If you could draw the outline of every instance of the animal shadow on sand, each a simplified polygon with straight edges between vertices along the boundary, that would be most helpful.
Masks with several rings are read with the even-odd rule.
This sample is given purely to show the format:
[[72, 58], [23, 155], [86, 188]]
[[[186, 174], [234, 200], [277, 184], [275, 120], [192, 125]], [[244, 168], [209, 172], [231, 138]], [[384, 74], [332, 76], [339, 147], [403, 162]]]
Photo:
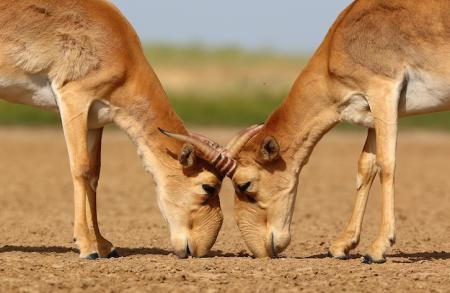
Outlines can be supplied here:
[[[450, 252], [441, 251], [441, 252], [434, 251], [432, 252], [427, 252], [407, 253], [403, 252], [399, 251], [401, 252], [397, 252], [387, 255], [387, 257], [396, 258], [402, 258], [399, 260], [393, 259], [394, 264], [395, 263], [414, 263], [424, 261], [446, 260], [450, 259]], [[402, 259], [406, 259], [407, 260], [402, 260]]]
[[[118, 248], [119, 255], [121, 256], [144, 255], [173, 255], [173, 252], [168, 250], [157, 248], [149, 248], [142, 247], [138, 248]], [[249, 257], [250, 255], [244, 252], [234, 253], [227, 253], [220, 250], [213, 250], [208, 253], [205, 257], [207, 258], [212, 257]]]
[[[434, 251], [432, 252], [421, 252], [413, 253], [397, 252], [386, 255], [387, 258], [392, 260], [393, 263], [414, 263], [424, 261], [446, 260], [450, 258], [450, 252], [441, 251], [441, 252]], [[330, 256], [327, 252], [322, 254], [318, 254], [304, 257], [299, 257], [299, 259], [319, 259], [330, 258]], [[359, 259], [363, 256], [360, 254], [350, 254], [348, 259]]]
[[[7, 245], [0, 248], [0, 253], [16, 252], [33, 253], [55, 253], [59, 254], [68, 253], [79, 253], [78, 249], [72, 247], [56, 246], [23, 246]], [[150, 248], [143, 247], [139, 248], [116, 248], [121, 256], [144, 255], [169, 255], [173, 252], [164, 249], [156, 248]]]
[[[413, 253], [397, 252], [387, 255], [394, 263], [414, 263], [424, 261], [446, 260], [450, 259], [450, 252], [441, 251], [441, 252], [434, 251], [432, 252], [421, 252]], [[55, 253], [59, 254], [70, 253], [78, 253], [78, 250], [72, 247], [54, 246], [21, 246], [7, 245], [0, 248], [0, 253], [18, 252], [31, 253]], [[129, 248], [125, 248], [117, 248], [120, 256], [124, 257], [136, 255], [173, 255], [173, 252], [169, 250], [158, 248], [149, 247]], [[244, 258], [251, 257], [249, 254], [243, 251], [236, 253], [224, 252], [220, 250], [213, 250], [205, 257], [235, 257]], [[320, 259], [329, 258], [328, 253], [324, 253], [303, 257], [294, 257], [298, 259]], [[359, 254], [351, 254], [348, 259], [359, 259], [363, 256]]]
[[[56, 246], [33, 246], [11, 245], [7, 245], [0, 248], [0, 253], [18, 252], [29, 253], [55, 253], [59, 254], [70, 253], [79, 253], [78, 249], [72, 247]], [[135, 248], [119, 247], [117, 249], [120, 256], [124, 257], [136, 255], [163, 255], [161, 256], [173, 255], [172, 251], [164, 249], [151, 247], [141, 247]], [[244, 252], [234, 253], [226, 253], [220, 250], [215, 250], [208, 253], [206, 257], [249, 257], [250, 255]]]
[[60, 254], [67, 253], [74, 253], [79, 252], [74, 248], [70, 247], [56, 246], [23, 246], [7, 245], [3, 247], [0, 247], [0, 253], [16, 252], [33, 253], [56, 253]]

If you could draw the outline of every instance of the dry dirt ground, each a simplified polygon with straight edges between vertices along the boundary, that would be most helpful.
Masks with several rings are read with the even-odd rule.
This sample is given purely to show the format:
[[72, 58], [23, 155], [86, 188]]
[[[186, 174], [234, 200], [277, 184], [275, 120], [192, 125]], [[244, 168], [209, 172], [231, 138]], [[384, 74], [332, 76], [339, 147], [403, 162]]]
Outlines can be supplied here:
[[[327, 258], [325, 254], [328, 245], [344, 226], [351, 212], [354, 196], [356, 162], [364, 140], [364, 133], [331, 133], [320, 143], [301, 176], [300, 191], [292, 227], [293, 241], [280, 259], [252, 259], [248, 254], [234, 221], [232, 212], [233, 202], [231, 185], [227, 179], [221, 194], [225, 222], [211, 254], [207, 258], [180, 260], [170, 253], [167, 228], [157, 207], [152, 179], [142, 168], [132, 144], [122, 132], [109, 129], [104, 138], [103, 166], [99, 192], [100, 224], [104, 235], [120, 248], [121, 258], [94, 261], [80, 260], [72, 243], [72, 189], [63, 137], [60, 129], [0, 129], [0, 292], [43, 292], [60, 291], [123, 292], [160, 291], [205, 292], [225, 291], [234, 292], [310, 291], [315, 292], [343, 291], [358, 292], [405, 291], [450, 292], [450, 182], [449, 178], [450, 134], [418, 132], [401, 132], [399, 139], [396, 210], [397, 216], [398, 240], [385, 265], [362, 265], [359, 258], [375, 235], [380, 212], [378, 184], [375, 184], [368, 207], [360, 247], [353, 252], [351, 260], [343, 261]], [[211, 129], [202, 131], [224, 142], [233, 134], [230, 130]]]

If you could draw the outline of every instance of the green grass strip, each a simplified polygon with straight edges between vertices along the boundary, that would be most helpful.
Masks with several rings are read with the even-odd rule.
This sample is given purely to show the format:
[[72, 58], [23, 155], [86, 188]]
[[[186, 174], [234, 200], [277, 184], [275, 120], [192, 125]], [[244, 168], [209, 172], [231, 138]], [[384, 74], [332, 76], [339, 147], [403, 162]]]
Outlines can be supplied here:
[[[175, 110], [183, 120], [190, 125], [213, 126], [230, 126], [241, 127], [257, 123], [264, 122], [267, 118], [281, 103], [282, 99], [267, 95], [263, 94], [246, 95], [241, 97], [237, 96], [221, 95], [210, 98], [192, 95], [182, 96], [173, 96], [170, 100]], [[0, 101], [0, 125], [36, 126], [51, 125], [60, 125], [60, 120], [58, 115], [27, 106], [11, 104]], [[400, 128], [407, 129], [414, 128], [444, 130], [450, 130], [450, 112], [445, 112], [405, 118], [400, 120]], [[362, 128], [346, 124], [340, 124], [339, 129], [350, 130], [360, 129]]]

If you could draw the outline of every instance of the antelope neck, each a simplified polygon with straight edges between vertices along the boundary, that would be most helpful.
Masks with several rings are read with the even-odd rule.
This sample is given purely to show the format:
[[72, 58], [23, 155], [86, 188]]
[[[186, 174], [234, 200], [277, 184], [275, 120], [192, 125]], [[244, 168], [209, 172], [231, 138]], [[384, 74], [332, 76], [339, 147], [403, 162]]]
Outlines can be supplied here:
[[313, 149], [319, 140], [332, 128], [339, 122], [339, 117], [336, 105], [326, 88], [326, 79], [321, 77], [312, 77], [307, 73], [303, 73], [296, 81], [288, 97], [280, 107], [271, 116], [266, 124], [266, 132], [270, 135], [276, 137], [281, 147], [281, 154], [294, 165], [298, 173], [305, 164], [306, 164]]
[[145, 153], [150, 152], [158, 161], [164, 161], [169, 156], [175, 161], [183, 145], [180, 141], [167, 137], [159, 132], [158, 127], [182, 134], [188, 133], [182, 122], [172, 108], [168, 100], [167, 96], [157, 78], [153, 75], [148, 78], [151, 82], [147, 82], [139, 83], [131, 96], [133, 101], [121, 109], [115, 120], [118, 125], [126, 132], [138, 147], [140, 154], [145, 157]]

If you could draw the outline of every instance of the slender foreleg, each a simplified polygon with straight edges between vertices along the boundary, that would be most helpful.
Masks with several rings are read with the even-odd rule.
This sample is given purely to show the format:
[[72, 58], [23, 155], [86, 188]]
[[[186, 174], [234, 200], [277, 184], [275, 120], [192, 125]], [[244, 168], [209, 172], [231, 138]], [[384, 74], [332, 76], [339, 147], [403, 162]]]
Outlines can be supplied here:
[[376, 99], [377, 103], [373, 103], [371, 106], [372, 111], [375, 118], [374, 122], [376, 135], [376, 161], [379, 168], [381, 187], [381, 206], [382, 210], [381, 219], [381, 223], [378, 235], [376, 239], [371, 245], [367, 254], [363, 257], [363, 262], [368, 263], [381, 263], [385, 262], [385, 253], [395, 242], [395, 224], [394, 201], [394, 186], [396, 158], [397, 132], [399, 89], [395, 88], [382, 91], [380, 96]]
[[74, 237], [80, 250], [80, 257], [90, 259], [94, 259], [100, 257], [106, 257], [116, 254], [112, 244], [103, 238], [98, 228], [96, 208], [96, 188], [99, 176], [100, 168], [100, 151], [102, 130], [88, 130], [87, 126], [89, 105], [89, 99], [83, 100], [82, 96], [68, 92], [60, 94], [59, 105], [66, 143], [69, 155], [70, 165], [74, 188], [74, 207], [75, 211], [74, 222]]

